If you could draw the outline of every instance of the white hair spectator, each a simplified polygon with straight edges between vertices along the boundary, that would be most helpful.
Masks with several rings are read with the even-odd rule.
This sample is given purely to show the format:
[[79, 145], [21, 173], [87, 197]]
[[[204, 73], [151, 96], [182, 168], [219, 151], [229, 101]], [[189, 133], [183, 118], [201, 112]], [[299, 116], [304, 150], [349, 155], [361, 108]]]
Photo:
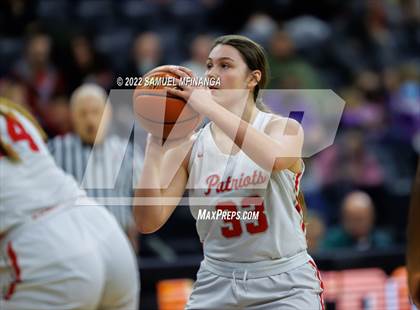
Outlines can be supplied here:
[[93, 97], [98, 99], [101, 101], [105, 104], [107, 100], [107, 94], [105, 90], [102, 87], [95, 84], [89, 83], [91, 84], [84, 84], [78, 87], [73, 93], [70, 99], [70, 103], [72, 107], [82, 98], [89, 97]]

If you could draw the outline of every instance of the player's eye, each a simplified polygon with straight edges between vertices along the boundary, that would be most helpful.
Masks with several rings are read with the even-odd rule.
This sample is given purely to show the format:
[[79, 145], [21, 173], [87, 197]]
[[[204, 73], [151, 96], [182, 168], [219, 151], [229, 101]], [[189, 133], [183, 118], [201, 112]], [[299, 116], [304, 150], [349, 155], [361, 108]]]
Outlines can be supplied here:
[[206, 66], [207, 69], [210, 69], [213, 65], [211, 63], [207, 63]]
[[224, 69], [230, 68], [230, 65], [226, 63], [222, 63], [220, 66]]

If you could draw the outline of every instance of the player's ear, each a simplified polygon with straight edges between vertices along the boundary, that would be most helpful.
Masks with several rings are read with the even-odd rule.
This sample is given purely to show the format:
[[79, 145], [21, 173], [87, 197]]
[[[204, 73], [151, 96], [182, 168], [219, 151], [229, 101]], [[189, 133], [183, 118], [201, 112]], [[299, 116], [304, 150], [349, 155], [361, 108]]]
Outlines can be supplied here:
[[257, 86], [261, 79], [262, 74], [260, 70], [254, 70], [250, 72], [250, 75], [248, 83], [248, 87], [251, 88], [255, 88], [253, 87]]

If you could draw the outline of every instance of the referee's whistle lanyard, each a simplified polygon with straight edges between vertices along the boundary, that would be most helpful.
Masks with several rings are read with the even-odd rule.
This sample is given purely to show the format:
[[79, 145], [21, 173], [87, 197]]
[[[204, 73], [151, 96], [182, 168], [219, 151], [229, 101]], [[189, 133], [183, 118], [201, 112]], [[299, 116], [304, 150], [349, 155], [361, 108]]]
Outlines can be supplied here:
[[[238, 283], [237, 282], [238, 280], [235, 274], [235, 273], [239, 271], [240, 270], [233, 270], [232, 275], [232, 279], [233, 289], [236, 296], [237, 296], [237, 287]], [[246, 282], [247, 280], [248, 271], [246, 268], [243, 272], [243, 276], [242, 280], [245, 291], [248, 291], [248, 287]]]

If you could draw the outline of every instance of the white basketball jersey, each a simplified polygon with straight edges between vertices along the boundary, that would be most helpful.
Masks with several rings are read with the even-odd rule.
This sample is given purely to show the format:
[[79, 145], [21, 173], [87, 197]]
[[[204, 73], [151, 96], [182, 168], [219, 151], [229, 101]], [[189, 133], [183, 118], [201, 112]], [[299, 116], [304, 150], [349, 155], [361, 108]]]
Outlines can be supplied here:
[[[290, 257], [306, 249], [306, 243], [302, 211], [297, 199], [302, 173], [296, 174], [287, 169], [272, 173], [261, 168], [242, 151], [232, 155], [227, 155], [221, 152], [214, 141], [209, 123], [199, 132], [192, 151], [189, 166], [189, 179], [188, 183], [190, 204], [190, 209], [196, 221], [197, 231], [203, 244], [204, 254], [215, 259], [236, 262], [252, 262]], [[263, 131], [273, 115], [259, 111], [252, 125], [256, 130]], [[257, 214], [243, 211], [258, 211], [258, 218], [249, 217]], [[217, 217], [223, 210], [225, 215]]]
[[21, 160], [17, 162], [13, 162], [0, 152], [0, 234], [12, 227], [24, 222], [36, 212], [44, 208], [53, 207], [66, 202], [71, 201], [84, 194], [72, 177], [64, 173], [61, 169], [57, 167], [44, 142], [38, 130], [26, 117], [11, 107], [0, 105], [0, 109], [8, 116], [0, 114], [0, 137], [3, 143], [14, 150]]

